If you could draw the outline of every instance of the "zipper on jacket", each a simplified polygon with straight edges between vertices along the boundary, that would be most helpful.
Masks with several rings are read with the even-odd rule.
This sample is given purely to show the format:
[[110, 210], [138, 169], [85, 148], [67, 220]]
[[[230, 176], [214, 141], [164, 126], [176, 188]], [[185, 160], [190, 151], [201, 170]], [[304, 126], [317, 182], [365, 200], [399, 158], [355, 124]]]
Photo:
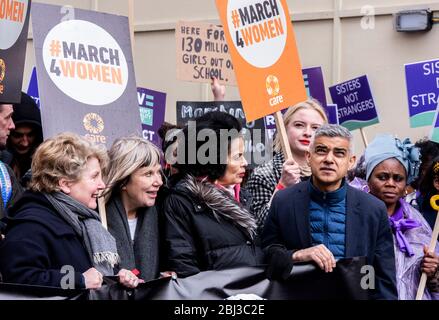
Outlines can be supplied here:
[[328, 207], [326, 201], [326, 193], [324, 193], [323, 196], [323, 202], [324, 224], [324, 228], [323, 241], [324, 239], [323, 243], [329, 250], [328, 235]]

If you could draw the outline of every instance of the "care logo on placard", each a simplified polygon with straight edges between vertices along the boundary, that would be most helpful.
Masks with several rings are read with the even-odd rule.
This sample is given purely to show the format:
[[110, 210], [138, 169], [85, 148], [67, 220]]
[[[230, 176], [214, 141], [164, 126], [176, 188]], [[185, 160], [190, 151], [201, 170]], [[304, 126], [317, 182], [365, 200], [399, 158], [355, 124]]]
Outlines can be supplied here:
[[21, 33], [25, 23], [27, 14], [28, 6], [28, 0], [0, 0], [0, 49], [4, 50], [8, 49], [14, 45], [18, 39]]
[[227, 10], [227, 16], [229, 32], [235, 47], [244, 60], [255, 67], [264, 68], [271, 66], [276, 63], [281, 56], [285, 48], [287, 36], [287, 23], [285, 16], [284, 9], [280, 0], [268, 0], [264, 1], [258, 0], [229, 0]]
[[267, 93], [270, 97], [269, 102], [270, 106], [274, 106], [278, 104], [283, 102], [283, 96], [279, 95], [280, 91], [280, 86], [279, 81], [277, 77], [273, 75], [269, 75], [266, 79], [266, 83], [265, 81]]
[[44, 40], [43, 49], [43, 59], [47, 73], [58, 88], [71, 98], [85, 104], [96, 105], [103, 105], [111, 103], [118, 99], [124, 93], [128, 80], [128, 69], [126, 59], [117, 41], [105, 30], [96, 24], [82, 20], [70, 20], [62, 22], [51, 29]]
[[269, 75], [266, 79], [266, 87], [268, 95], [273, 96], [275, 96], [279, 94], [280, 89], [279, 82], [277, 77], [273, 75]]
[[104, 122], [102, 118], [98, 114], [94, 113], [89, 113], [84, 117], [83, 122], [84, 128], [88, 131], [93, 134], [98, 134], [102, 132], [104, 128]]
[[85, 115], [83, 119], [83, 123], [84, 127], [89, 133], [84, 136], [90, 141], [97, 143], [105, 144], [106, 142], [106, 136], [100, 134], [104, 129], [104, 121], [102, 117], [98, 114], [96, 113], [89, 113]]

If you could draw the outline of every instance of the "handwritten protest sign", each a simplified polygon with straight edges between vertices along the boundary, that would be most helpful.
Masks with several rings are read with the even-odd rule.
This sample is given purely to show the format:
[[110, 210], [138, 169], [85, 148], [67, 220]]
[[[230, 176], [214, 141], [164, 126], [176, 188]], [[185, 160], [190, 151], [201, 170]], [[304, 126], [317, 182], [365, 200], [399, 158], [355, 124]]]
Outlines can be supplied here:
[[431, 61], [418, 62], [405, 65], [405, 72], [408, 100], [408, 104], [410, 121], [410, 125], [412, 128], [432, 125], [434, 119], [437, 104], [439, 103], [439, 60], [429, 60]]
[[286, 0], [216, 0], [217, 8], [224, 28], [224, 32], [230, 51], [244, 109], [247, 120], [252, 121], [281, 110], [306, 99], [306, 95], [294, 33]]
[[241, 101], [227, 101], [217, 102], [213, 101], [209, 102], [187, 102], [177, 101], [177, 125], [185, 125], [190, 120], [194, 120], [198, 117], [206, 113], [213, 111], [221, 111], [230, 114], [235, 117], [240, 121], [243, 128], [243, 134], [245, 142], [245, 156], [251, 168], [253, 167], [266, 162], [266, 157], [271, 156], [266, 152], [265, 143], [265, 132], [264, 121], [262, 118], [255, 121], [247, 122], [245, 116], [242, 106]]
[[125, 17], [71, 8], [67, 13], [64, 7], [35, 3], [32, 9], [34, 41], [39, 90], [41, 101], [43, 131], [45, 139], [60, 132], [69, 131], [75, 132], [95, 142], [110, 146], [115, 138], [132, 133], [139, 134], [141, 129], [136, 93], [136, 89], [129, 33], [128, 19]]
[[141, 120], [142, 128], [142, 137], [154, 143], [156, 146], [161, 147], [161, 140], [158, 134], [158, 130], [163, 123], [165, 118], [166, 98], [166, 93], [138, 87], [137, 92], [138, 102]]
[[236, 85], [236, 80], [231, 59], [229, 52], [229, 47], [225, 39], [224, 32], [222, 27], [210, 24], [195, 22], [178, 22], [176, 28], [177, 70], [177, 79], [181, 80], [199, 82], [210, 82], [212, 77], [216, 77], [220, 83], [227, 85]]
[[19, 103], [21, 99], [21, 92], [26, 51], [27, 39], [31, 4], [31, 0], [2, 0], [0, 3], [0, 103]]
[[375, 104], [372, 95], [368, 81], [366, 76], [362, 76], [336, 85], [329, 88], [333, 102], [338, 106], [338, 116], [339, 124], [346, 127], [350, 130], [354, 130], [375, 124], [379, 122]]

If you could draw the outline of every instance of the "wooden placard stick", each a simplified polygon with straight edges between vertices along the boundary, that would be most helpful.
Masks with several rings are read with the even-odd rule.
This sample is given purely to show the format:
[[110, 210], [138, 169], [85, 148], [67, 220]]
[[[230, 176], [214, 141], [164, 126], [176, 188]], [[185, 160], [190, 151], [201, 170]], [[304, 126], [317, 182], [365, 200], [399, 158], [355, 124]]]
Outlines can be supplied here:
[[278, 111], [274, 114], [277, 131], [277, 133], [279, 136], [281, 143], [282, 150], [285, 157], [285, 160], [293, 159], [293, 157], [290, 146], [285, 126], [283, 119], [282, 111]]
[[360, 128], [360, 132], [361, 132], [362, 139], [366, 148], [367, 148], [368, 144], [368, 141], [365, 133], [363, 129], [364, 128]]

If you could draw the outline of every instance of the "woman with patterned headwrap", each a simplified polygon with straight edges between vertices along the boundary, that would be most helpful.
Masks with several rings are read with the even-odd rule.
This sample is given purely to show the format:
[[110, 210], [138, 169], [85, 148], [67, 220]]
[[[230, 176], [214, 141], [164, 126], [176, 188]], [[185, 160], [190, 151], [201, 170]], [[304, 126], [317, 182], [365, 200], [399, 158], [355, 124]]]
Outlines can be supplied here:
[[439, 262], [439, 252], [437, 247], [436, 252], [428, 252], [428, 246], [433, 232], [427, 222], [417, 210], [409, 205], [404, 199], [406, 187], [417, 176], [419, 169], [419, 150], [407, 139], [402, 141], [390, 135], [380, 135], [368, 146], [365, 152], [366, 177], [371, 193], [386, 203], [390, 224], [394, 238], [394, 243], [398, 296], [399, 300], [410, 300], [415, 299], [420, 279], [421, 272], [425, 272], [428, 277], [427, 288], [424, 295], [424, 299], [439, 299], [439, 292], [436, 285], [439, 274], [438, 270]]

